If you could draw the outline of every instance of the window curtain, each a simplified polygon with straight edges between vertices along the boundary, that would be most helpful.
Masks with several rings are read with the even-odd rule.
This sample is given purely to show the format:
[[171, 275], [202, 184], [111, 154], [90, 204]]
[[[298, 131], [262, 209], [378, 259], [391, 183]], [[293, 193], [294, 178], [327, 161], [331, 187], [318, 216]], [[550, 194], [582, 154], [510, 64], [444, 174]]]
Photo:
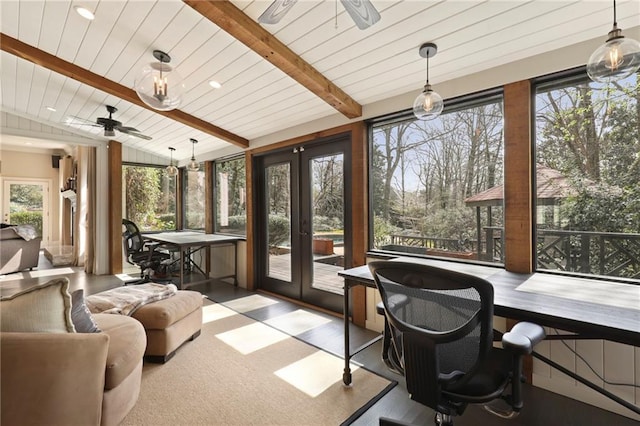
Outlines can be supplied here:
[[94, 273], [96, 266], [95, 247], [96, 231], [95, 226], [96, 204], [95, 200], [96, 186], [96, 148], [81, 146], [77, 148], [77, 205], [75, 226], [76, 244], [74, 244], [74, 265], [79, 266], [84, 266], [85, 273]]

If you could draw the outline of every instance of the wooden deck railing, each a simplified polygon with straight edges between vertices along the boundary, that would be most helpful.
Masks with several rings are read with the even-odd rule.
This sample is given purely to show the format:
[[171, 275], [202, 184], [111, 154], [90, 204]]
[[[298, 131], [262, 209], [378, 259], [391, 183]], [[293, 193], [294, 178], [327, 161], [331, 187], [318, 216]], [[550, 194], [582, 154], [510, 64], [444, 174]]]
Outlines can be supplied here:
[[[552, 230], [537, 230], [537, 269], [572, 272], [594, 275], [622, 277], [640, 279], [640, 234]], [[390, 244], [380, 247], [383, 249], [408, 253], [431, 254], [458, 258], [462, 257], [500, 263], [504, 261], [503, 241], [504, 243], [503, 229], [499, 227], [485, 227], [483, 241], [466, 239], [462, 240], [410, 235], [390, 235]]]

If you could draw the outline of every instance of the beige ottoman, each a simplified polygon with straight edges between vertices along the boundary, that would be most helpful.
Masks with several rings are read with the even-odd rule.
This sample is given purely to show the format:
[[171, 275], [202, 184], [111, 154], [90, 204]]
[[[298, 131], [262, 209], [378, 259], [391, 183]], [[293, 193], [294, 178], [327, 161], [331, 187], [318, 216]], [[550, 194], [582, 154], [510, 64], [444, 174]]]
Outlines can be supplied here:
[[163, 363], [169, 360], [180, 346], [188, 340], [193, 340], [200, 334], [202, 323], [202, 294], [196, 291], [184, 290], [178, 290], [176, 294], [166, 299], [147, 304], [136, 310], [132, 316], [143, 324], [147, 338], [147, 345], [145, 353], [145, 360], [152, 362]]

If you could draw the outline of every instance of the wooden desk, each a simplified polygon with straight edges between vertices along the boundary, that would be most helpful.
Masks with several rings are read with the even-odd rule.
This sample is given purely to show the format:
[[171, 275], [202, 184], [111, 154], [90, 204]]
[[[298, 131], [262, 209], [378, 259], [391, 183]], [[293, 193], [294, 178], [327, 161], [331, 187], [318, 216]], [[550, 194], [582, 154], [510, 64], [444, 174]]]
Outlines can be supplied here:
[[184, 289], [184, 272], [185, 268], [189, 263], [195, 266], [205, 277], [205, 281], [209, 281], [210, 267], [210, 263], [208, 259], [205, 262], [205, 271], [202, 271], [200, 267], [191, 261], [191, 256], [198, 251], [212, 246], [231, 245], [234, 247], [234, 274], [216, 278], [233, 278], [235, 286], [237, 283], [237, 242], [246, 239], [241, 236], [235, 236], [216, 234], [208, 234], [197, 232], [165, 232], [153, 234], [144, 234], [144, 238], [150, 240], [173, 246], [177, 248], [180, 254], [180, 272], [178, 289]]
[[[550, 274], [517, 274], [493, 267], [420, 258], [400, 257], [392, 260], [422, 263], [473, 275], [486, 279], [494, 286], [494, 312], [497, 316], [536, 323], [548, 327], [556, 328], [576, 334], [555, 336], [548, 337], [557, 339], [602, 339], [640, 347], [640, 285], [624, 284], [600, 280], [574, 278]], [[351, 356], [349, 344], [349, 294], [352, 287], [359, 285], [375, 288], [375, 283], [367, 265], [341, 271], [337, 274], [345, 278], [344, 293], [344, 308], [345, 362], [343, 377], [344, 384], [351, 384], [351, 375], [349, 363]], [[638, 407], [625, 404], [614, 395], [574, 374], [561, 370], [595, 390], [640, 414]], [[543, 357], [536, 356], [540, 359], [558, 369], [562, 367]]]

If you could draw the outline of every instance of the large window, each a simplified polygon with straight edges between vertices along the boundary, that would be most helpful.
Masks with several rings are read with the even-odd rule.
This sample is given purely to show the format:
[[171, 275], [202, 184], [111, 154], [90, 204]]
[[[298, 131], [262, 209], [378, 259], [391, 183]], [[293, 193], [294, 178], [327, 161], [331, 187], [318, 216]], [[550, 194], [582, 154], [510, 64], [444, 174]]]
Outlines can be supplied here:
[[125, 164], [122, 171], [124, 196], [123, 216], [137, 224], [141, 231], [153, 231], [176, 230], [176, 197], [175, 178], [167, 176], [163, 167], [137, 164]]
[[235, 158], [220, 160], [215, 162], [215, 196], [216, 200], [215, 231], [225, 233], [246, 235], [246, 207], [245, 172], [245, 162], [244, 157], [235, 157]]
[[448, 103], [443, 115], [429, 121], [420, 121], [409, 115], [376, 120], [372, 126], [370, 153], [370, 191], [372, 227], [371, 228], [371, 249], [499, 263], [503, 263], [503, 116], [501, 95], [493, 92]]
[[537, 270], [640, 279], [640, 122], [640, 91], [637, 74], [609, 86], [592, 82], [581, 73], [541, 80], [536, 86], [535, 106], [536, 114], [537, 221]]
[[184, 189], [183, 193], [184, 207], [184, 228], [196, 230], [201, 230], [205, 228], [205, 174], [202, 165], [198, 171], [190, 171], [185, 168], [183, 172], [184, 182]]

